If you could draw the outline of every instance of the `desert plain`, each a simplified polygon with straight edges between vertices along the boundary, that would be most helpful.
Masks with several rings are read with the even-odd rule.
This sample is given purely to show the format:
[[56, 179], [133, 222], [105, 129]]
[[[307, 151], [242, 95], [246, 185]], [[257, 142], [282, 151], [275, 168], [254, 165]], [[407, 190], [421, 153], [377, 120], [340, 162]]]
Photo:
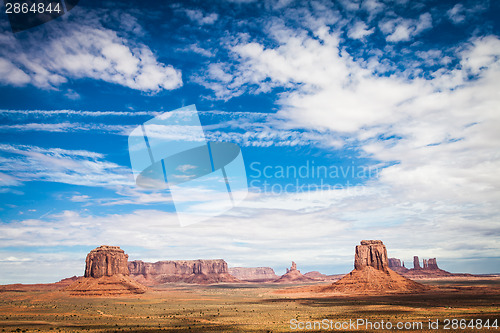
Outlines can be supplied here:
[[[5, 288], [0, 294], [0, 331], [5, 332], [205, 332], [276, 332], [307, 331], [311, 332], [332, 331], [368, 332], [397, 331], [397, 329], [370, 329], [363, 326], [336, 330], [335, 324], [362, 319], [373, 323], [390, 322], [395, 326], [399, 321], [411, 328], [401, 330], [407, 332], [493, 332], [499, 329], [494, 327], [456, 329], [444, 327], [446, 319], [464, 320], [469, 324], [470, 320], [487, 322], [500, 319], [500, 277], [491, 276], [482, 278], [439, 279], [422, 281], [427, 285], [437, 287], [428, 292], [416, 294], [362, 295], [319, 294], [303, 292], [299, 293], [294, 292], [297, 288], [316, 284], [283, 285], [264, 283], [227, 283], [207, 285], [176, 283], [160, 288], [151, 288], [144, 294], [108, 297], [99, 296], [85, 297], [72, 296], [66, 291], [23, 288], [19, 287]], [[324, 325], [324, 319], [334, 323], [327, 329], [320, 327], [312, 330], [298, 329], [301, 322], [306, 328], [307, 322], [320, 322]], [[439, 321], [439, 329], [428, 329], [428, 321]]]
[[[386, 247], [380, 240], [363, 240], [355, 249], [354, 269], [349, 274], [328, 276], [315, 272], [302, 274], [294, 262], [283, 276], [276, 278], [271, 268], [241, 268], [231, 271], [224, 260], [161, 261], [152, 264], [140, 261], [128, 262], [128, 256], [117, 246], [101, 246], [91, 251], [87, 256], [84, 276], [68, 278], [56, 283], [27, 285], [15, 284], [0, 286], [0, 332], [261, 332], [292, 332], [296, 331], [319, 332], [335, 331], [340, 332], [490, 332], [499, 330], [500, 308], [500, 275], [453, 274], [440, 269], [435, 259], [420, 268], [417, 256], [412, 270], [396, 265], [402, 275], [391, 269]], [[254, 277], [271, 277], [266, 281], [244, 280], [251, 272]]]

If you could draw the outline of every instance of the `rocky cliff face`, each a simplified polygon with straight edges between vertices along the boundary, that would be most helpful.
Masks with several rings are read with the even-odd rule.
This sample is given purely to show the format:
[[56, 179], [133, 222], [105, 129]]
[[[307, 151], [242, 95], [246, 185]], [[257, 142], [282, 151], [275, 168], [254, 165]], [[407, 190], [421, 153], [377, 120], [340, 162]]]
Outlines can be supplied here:
[[267, 281], [274, 280], [278, 278], [273, 269], [269, 267], [233, 267], [229, 269], [229, 273], [239, 280], [250, 281]]
[[153, 285], [174, 282], [201, 283], [237, 282], [237, 279], [232, 276], [228, 270], [227, 263], [221, 259], [215, 260], [182, 260], [160, 261], [154, 263], [150, 263], [141, 261], [133, 261], [128, 264], [129, 272], [136, 280], [149, 285]]
[[79, 278], [72, 284], [65, 289], [72, 295], [77, 296], [100, 296], [134, 294], [146, 292], [147, 288], [129, 277], [128, 260], [128, 256], [118, 246], [107, 246], [103, 245], [91, 251], [87, 256], [84, 277]]
[[439, 267], [438, 267], [436, 258], [430, 258], [428, 261], [428, 269], [439, 269]]
[[108, 246], [104, 245], [90, 251], [90, 252], [87, 256], [84, 277], [92, 277], [96, 278], [104, 276], [111, 276], [116, 274], [129, 275], [128, 264], [127, 266], [128, 259], [128, 255], [125, 254], [124, 251], [117, 246]]
[[360, 270], [365, 267], [369, 266], [374, 268], [378, 270], [387, 270], [388, 266], [388, 262], [387, 251], [384, 244], [379, 240], [363, 240], [360, 245], [356, 246], [354, 268]]
[[386, 247], [380, 240], [363, 240], [360, 245], [356, 246], [354, 270], [335, 283], [329, 286], [320, 288], [319, 292], [334, 292], [364, 294], [377, 293], [389, 293], [398, 292], [409, 293], [425, 291], [429, 288], [400, 275], [389, 268], [389, 264]]
[[418, 256], [414, 256], [413, 261], [413, 269], [416, 270], [420, 270], [421, 268], [419, 261], [419, 257]]
[[392, 270], [392, 268], [403, 267], [400, 259], [394, 258], [388, 258], [388, 265]]
[[397, 258], [389, 258], [388, 261], [388, 267], [393, 270], [399, 273], [403, 273], [409, 270], [404, 266], [404, 262]]

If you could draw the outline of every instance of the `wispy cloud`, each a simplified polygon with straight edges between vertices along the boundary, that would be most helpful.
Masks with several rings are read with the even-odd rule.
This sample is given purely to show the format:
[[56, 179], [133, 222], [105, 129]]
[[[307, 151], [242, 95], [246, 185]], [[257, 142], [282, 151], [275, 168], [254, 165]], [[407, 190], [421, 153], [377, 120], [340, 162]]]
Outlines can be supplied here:
[[130, 169], [105, 160], [103, 154], [81, 150], [69, 150], [57, 148], [44, 148], [33, 146], [1, 144], [0, 149], [2, 155], [0, 158], [0, 171], [9, 175], [9, 177], [20, 183], [31, 181], [44, 181], [86, 186], [102, 186], [107, 187], [133, 184], [132, 174]]
[[[289, 129], [283, 118], [275, 114], [266, 113], [246, 112], [200, 111], [199, 114], [202, 121], [207, 123], [204, 127], [205, 136], [209, 141], [230, 142], [245, 146], [265, 147], [276, 146], [303, 146], [308, 145], [331, 146], [340, 147], [343, 143], [334, 132], [324, 131]], [[140, 123], [146, 120], [145, 116], [153, 117], [163, 113], [157, 111], [129, 112], [97, 111], [95, 112], [87, 111], [59, 110], [45, 111], [0, 110], [0, 116], [15, 124], [0, 124], [0, 132], [49, 132], [60, 133], [93, 132], [113, 135], [128, 136], [139, 125], [130, 125], [112, 124], [108, 119], [106, 123], [97, 123], [94, 118], [105, 117], [114, 117], [114, 122], [125, 117], [140, 117]], [[152, 125], [147, 127], [150, 136], [174, 140], [193, 140], [200, 141], [201, 137], [193, 137], [191, 129], [180, 126], [168, 126]], [[78, 119], [78, 122], [40, 122], [40, 120], [47, 121], [56, 121], [62, 117]]]
[[4, 109], [0, 111], [0, 116], [9, 118], [14, 117], [19, 118], [24, 117], [45, 118], [49, 118], [61, 116], [90, 117], [106, 117], [110, 116], [123, 117], [150, 116], [154, 116], [158, 115], [163, 112], [157, 111], [96, 111], [74, 110], [8, 110]]
[[110, 134], [128, 135], [136, 126], [126, 125], [95, 124], [75, 123], [66, 122], [62, 123], [28, 123], [22, 124], [0, 125], [0, 131], [7, 132], [31, 131], [54, 132], [59, 132], [66, 133], [88, 131], [93, 131]]

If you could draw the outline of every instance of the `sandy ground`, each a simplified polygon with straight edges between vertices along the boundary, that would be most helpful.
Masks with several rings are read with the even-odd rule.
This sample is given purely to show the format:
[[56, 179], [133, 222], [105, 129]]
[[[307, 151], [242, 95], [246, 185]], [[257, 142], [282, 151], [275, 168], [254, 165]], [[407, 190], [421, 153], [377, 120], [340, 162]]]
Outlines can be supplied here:
[[[380, 329], [381, 320], [385, 323], [411, 325], [404, 332], [500, 332], [500, 328], [478, 329], [478, 322], [493, 324], [495, 319], [500, 322], [500, 277], [469, 279], [446, 279], [420, 281], [435, 287], [432, 291], [420, 294], [362, 295], [299, 293], [292, 291], [305, 285], [261, 284], [223, 284], [202, 286], [184, 284], [166, 285], [136, 296], [100, 297], [75, 297], [66, 292], [47, 289], [40, 291], [0, 291], [0, 332], [155, 332], [159, 331], [178, 332], [283, 332], [298, 331], [321, 332], [325, 331], [380, 332], [397, 330]], [[371, 331], [365, 324], [354, 328], [340, 325], [358, 320], [372, 323]], [[429, 329], [429, 319], [433, 324], [438, 320], [436, 329]], [[471, 325], [463, 330], [459, 328], [460, 323]], [[455, 318], [458, 327], [453, 330], [452, 322]], [[447, 319], [449, 329], [445, 329]], [[378, 323], [379, 329], [372, 327]]]

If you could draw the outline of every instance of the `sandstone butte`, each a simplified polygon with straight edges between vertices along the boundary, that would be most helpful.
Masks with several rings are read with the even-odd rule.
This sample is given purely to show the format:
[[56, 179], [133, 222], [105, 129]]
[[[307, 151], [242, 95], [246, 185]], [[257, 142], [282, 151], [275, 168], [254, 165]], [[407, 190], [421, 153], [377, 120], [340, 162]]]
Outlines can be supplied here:
[[400, 275], [389, 268], [389, 265], [386, 248], [382, 241], [378, 240], [363, 240], [360, 245], [356, 245], [354, 265], [354, 269], [348, 274], [338, 281], [326, 287], [317, 287], [314, 291], [321, 292], [328, 292], [351, 293], [361, 294], [382, 293], [407, 293], [422, 292], [430, 289], [430, 288]]
[[206, 260], [198, 259], [200, 260], [179, 260], [159, 261], [154, 263], [144, 262], [139, 260], [128, 262], [128, 268], [132, 277], [139, 282], [149, 286], [172, 282], [180, 282], [206, 284], [224, 282], [239, 282], [239, 280], [232, 276], [229, 272], [227, 264], [224, 260], [220, 259]]
[[87, 256], [84, 276], [78, 279], [72, 284], [65, 289], [72, 295], [79, 296], [100, 296], [115, 295], [138, 294], [146, 292], [147, 288], [130, 277], [127, 263], [129, 257], [117, 246], [108, 246], [104, 245], [90, 251]]
[[313, 279], [303, 275], [297, 268], [296, 263], [292, 261], [291, 269], [287, 269], [286, 273], [276, 280], [273, 282], [280, 283], [286, 283], [303, 282], [307, 282], [314, 281]]

